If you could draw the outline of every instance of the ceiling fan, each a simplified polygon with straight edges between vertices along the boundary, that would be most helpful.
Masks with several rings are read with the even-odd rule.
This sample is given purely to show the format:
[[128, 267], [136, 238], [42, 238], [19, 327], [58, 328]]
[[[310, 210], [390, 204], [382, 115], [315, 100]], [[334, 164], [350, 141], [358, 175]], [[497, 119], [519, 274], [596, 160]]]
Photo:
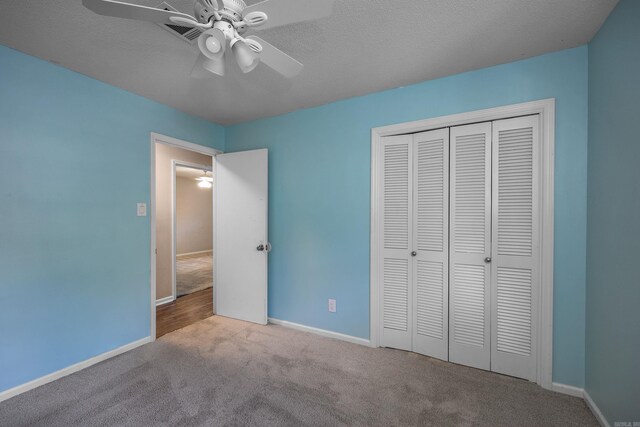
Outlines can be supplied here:
[[266, 0], [248, 7], [243, 0], [195, 0], [194, 16], [165, 8], [155, 8], [110, 0], [82, 0], [84, 6], [98, 14], [108, 16], [146, 21], [165, 25], [199, 29], [203, 30], [198, 39], [199, 57], [194, 68], [194, 77], [204, 70], [222, 77], [225, 73], [225, 63], [229, 57], [234, 57], [242, 72], [247, 73], [255, 69], [261, 62], [287, 78], [293, 78], [302, 71], [304, 65], [274, 46], [254, 35], [242, 37], [247, 31], [273, 28], [299, 22], [314, 20], [331, 15], [334, 0]]

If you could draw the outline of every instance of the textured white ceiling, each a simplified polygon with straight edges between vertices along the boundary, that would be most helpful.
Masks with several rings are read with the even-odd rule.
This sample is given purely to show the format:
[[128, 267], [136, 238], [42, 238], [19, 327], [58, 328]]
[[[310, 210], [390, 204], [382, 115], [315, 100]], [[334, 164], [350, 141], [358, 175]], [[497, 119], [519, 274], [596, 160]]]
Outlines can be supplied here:
[[[180, 166], [176, 166], [176, 176], [178, 177], [191, 178], [196, 179], [204, 176], [202, 169], [188, 167]], [[207, 171], [207, 176], [211, 177], [211, 173]]]
[[[80, 0], [0, 0], [0, 43], [192, 114], [225, 125], [271, 116], [347, 98], [582, 45], [590, 41], [618, 0], [336, 0], [333, 17], [258, 32], [261, 37], [280, 48], [305, 64], [303, 73], [290, 82], [263, 65], [247, 75], [237, 72], [205, 80], [192, 79], [191, 70], [198, 55], [196, 47], [186, 43], [154, 24], [99, 16], [83, 7]], [[192, 14], [193, 0], [167, 0], [177, 9]], [[138, 4], [156, 7], [163, 0], [129, 0]]]

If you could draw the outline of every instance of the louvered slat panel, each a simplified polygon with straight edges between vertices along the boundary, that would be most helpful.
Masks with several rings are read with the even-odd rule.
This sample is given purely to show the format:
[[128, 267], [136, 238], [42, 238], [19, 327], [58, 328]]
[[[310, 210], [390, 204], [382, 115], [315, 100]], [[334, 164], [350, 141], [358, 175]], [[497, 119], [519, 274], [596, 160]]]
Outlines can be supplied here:
[[410, 298], [412, 294], [411, 282], [413, 277], [409, 249], [412, 245], [411, 232], [413, 225], [413, 197], [412, 184], [414, 171], [412, 161], [413, 151], [413, 137], [409, 135], [384, 137], [379, 151], [380, 159], [380, 175], [378, 195], [380, 219], [377, 234], [381, 246], [379, 256], [381, 291], [381, 318], [382, 330], [381, 345], [411, 351], [412, 324], [410, 321], [413, 311]]
[[456, 343], [476, 346], [480, 347], [484, 346], [485, 287], [485, 270], [483, 266], [458, 264], [454, 266], [454, 276], [452, 284], [454, 296], [453, 300], [455, 317], [454, 330], [454, 339]]
[[451, 128], [451, 155], [450, 216], [451, 220], [450, 239], [450, 323], [449, 358], [453, 362], [482, 369], [490, 368], [489, 303], [489, 269], [484, 260], [490, 253], [490, 207], [491, 123], [479, 123]]
[[532, 297], [531, 293], [532, 277], [532, 270], [500, 267], [497, 272], [497, 350], [529, 357], [531, 353], [531, 311]]
[[439, 339], [443, 339], [443, 294], [444, 268], [441, 263], [422, 261], [418, 261], [417, 272], [417, 286], [416, 295], [417, 299], [416, 310], [417, 319], [416, 321], [418, 334]]
[[456, 252], [477, 253], [485, 253], [486, 219], [485, 181], [486, 171], [486, 134], [475, 134], [456, 137], [455, 145], [455, 209], [453, 213], [455, 220], [454, 244]]
[[444, 193], [445, 154], [444, 147], [446, 142], [442, 139], [430, 141], [421, 141], [417, 143], [417, 157], [416, 161], [417, 173], [416, 193], [417, 197], [417, 242], [418, 250], [442, 252], [444, 245], [444, 224], [445, 216]]
[[537, 305], [540, 283], [537, 271], [540, 239], [538, 222], [540, 205], [539, 192], [540, 185], [539, 162], [540, 148], [538, 116], [527, 116], [493, 122], [493, 198], [492, 209], [493, 215], [491, 301], [492, 309], [491, 332], [492, 336], [491, 367], [493, 371], [534, 381], [537, 374]]
[[408, 314], [408, 299], [409, 289], [408, 260], [402, 259], [385, 258], [384, 261], [383, 285], [384, 289], [383, 293], [384, 303], [383, 324], [384, 328], [405, 331], [407, 330]]
[[412, 299], [411, 304], [412, 350], [431, 357], [448, 360], [448, 303], [449, 191], [449, 129], [439, 129], [414, 135], [413, 156], [413, 227], [412, 245], [417, 254], [412, 259]]
[[533, 155], [533, 128], [522, 128], [498, 131], [498, 189], [499, 189], [497, 234], [498, 240], [497, 248], [500, 255], [523, 256], [531, 256], [532, 252]]
[[384, 147], [383, 187], [384, 211], [383, 229], [385, 249], [407, 249], [409, 244], [409, 147], [406, 143], [396, 145], [388, 145]]

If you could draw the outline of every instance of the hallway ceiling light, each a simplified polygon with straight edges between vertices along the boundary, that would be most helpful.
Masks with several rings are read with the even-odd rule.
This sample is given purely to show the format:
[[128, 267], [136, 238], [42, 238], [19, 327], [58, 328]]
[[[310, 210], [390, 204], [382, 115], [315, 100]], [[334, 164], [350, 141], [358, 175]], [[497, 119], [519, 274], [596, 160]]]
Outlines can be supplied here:
[[203, 171], [203, 176], [195, 179], [198, 181], [198, 187], [207, 189], [212, 188], [213, 178], [207, 175], [208, 173], [207, 171]]

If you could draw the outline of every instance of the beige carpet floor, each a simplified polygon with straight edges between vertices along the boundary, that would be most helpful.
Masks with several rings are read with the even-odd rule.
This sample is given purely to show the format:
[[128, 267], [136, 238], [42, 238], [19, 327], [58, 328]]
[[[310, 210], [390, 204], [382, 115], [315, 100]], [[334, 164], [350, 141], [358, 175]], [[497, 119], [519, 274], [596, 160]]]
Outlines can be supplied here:
[[0, 426], [104, 426], [111, 425], [144, 426], [334, 426], [345, 425], [368, 426], [418, 425], [426, 426], [598, 426], [596, 421], [582, 400], [545, 390], [533, 383], [435, 360], [412, 353], [389, 349], [375, 349], [321, 337], [276, 326], [260, 326], [218, 317], [213, 317], [162, 337], [157, 341], [4, 402], [0, 404]]
[[208, 253], [180, 256], [176, 257], [176, 285], [177, 297], [183, 296], [189, 294], [212, 287], [213, 273], [213, 258], [212, 253]]

